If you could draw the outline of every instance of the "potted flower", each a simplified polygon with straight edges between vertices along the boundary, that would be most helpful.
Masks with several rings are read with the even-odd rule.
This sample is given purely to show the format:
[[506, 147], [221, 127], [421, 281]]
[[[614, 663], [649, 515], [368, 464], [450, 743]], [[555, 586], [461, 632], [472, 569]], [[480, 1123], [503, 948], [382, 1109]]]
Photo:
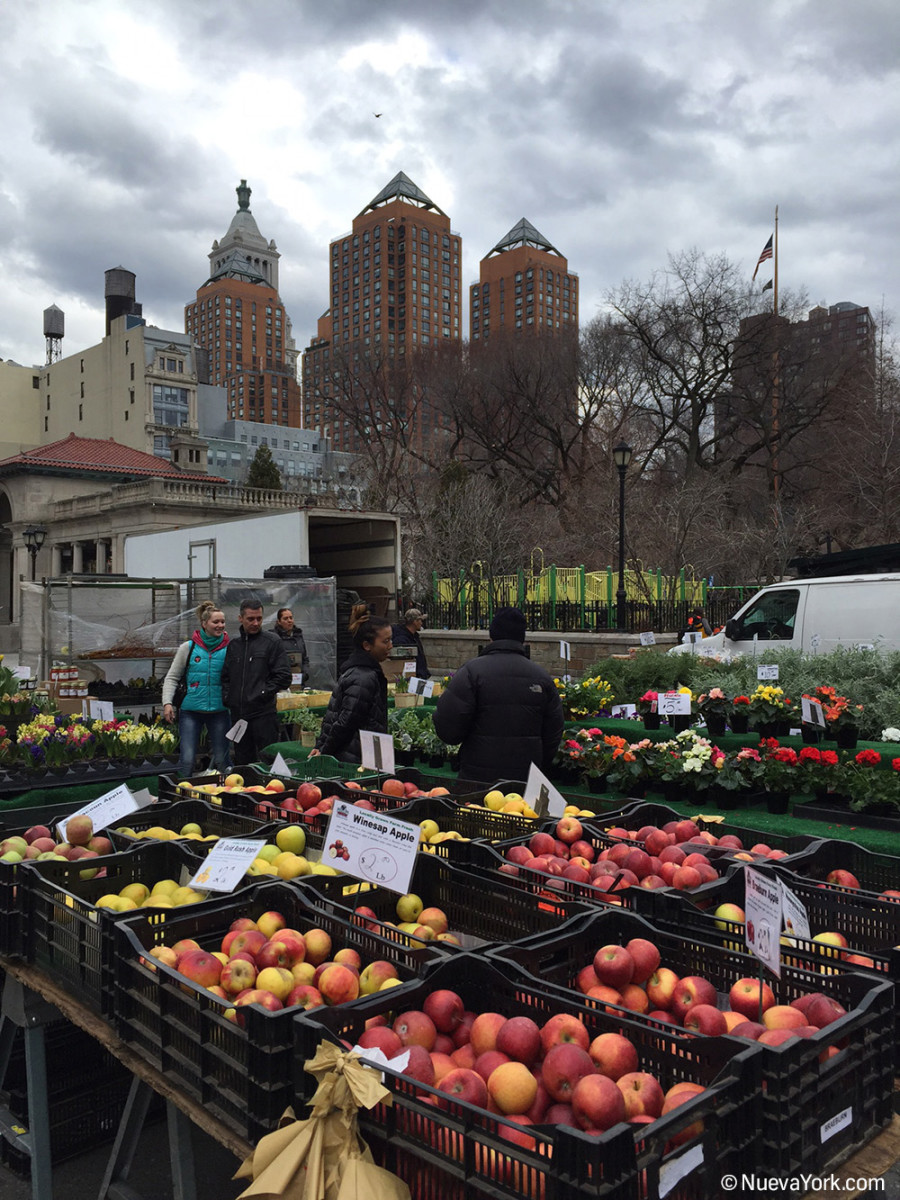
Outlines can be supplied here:
[[697, 707], [705, 723], [710, 736], [719, 737], [725, 734], [728, 715], [731, 710], [731, 703], [720, 687], [711, 687], [708, 693], [701, 694], [697, 700]]
[[760, 683], [749, 699], [749, 710], [754, 727], [761, 737], [776, 737], [782, 726], [786, 726], [791, 712], [791, 701], [778, 686]]
[[313, 748], [322, 726], [322, 717], [308, 708], [300, 711], [294, 722], [299, 729], [301, 745], [309, 748]]
[[618, 753], [614, 753], [612, 762], [607, 774], [607, 787], [627, 795], [643, 796], [649, 773], [648, 759], [655, 744], [650, 739], [646, 738], [638, 742], [629, 744]]
[[609, 684], [599, 676], [586, 677], [580, 681], [570, 682], [555, 681], [567, 717], [593, 716], [608, 708], [613, 699], [613, 691]]
[[839, 788], [842, 770], [837, 752], [833, 750], [822, 750], [816, 746], [804, 745], [798, 754], [801, 770], [802, 790], [810, 792], [822, 799], [829, 793]]
[[741, 796], [749, 793], [761, 774], [762, 768], [759, 752], [755, 748], [747, 747], [733, 754], [726, 755], [719, 751], [720, 757], [714, 761], [716, 772], [715, 778], [708, 788], [709, 798], [715, 802], [719, 808], [730, 810], [739, 806]]
[[636, 706], [638, 713], [642, 717], [645, 729], [654, 730], [660, 728], [661, 720], [658, 710], [658, 691], [648, 690], [639, 699]]
[[[893, 758], [890, 769], [872, 769], [876, 765], [869, 760], [859, 762], [860, 755], [856, 755], [853, 764], [848, 764], [850, 807], [853, 812], [872, 809], [880, 810], [887, 815], [896, 815], [900, 810], [900, 758]], [[870, 756], [878, 752], [865, 749], [861, 754]]]
[[412, 707], [416, 707], [421, 704], [422, 698], [419, 694], [409, 692], [410, 676], [404, 675], [400, 675], [394, 682], [394, 704], [396, 708]]
[[857, 744], [859, 719], [864, 706], [852, 704], [847, 697], [839, 695], [833, 687], [821, 684], [815, 689], [814, 698], [819, 700], [822, 705], [829, 732], [840, 748], [853, 749]]
[[743, 734], [748, 733], [750, 710], [750, 697], [743, 695], [732, 698], [730, 711], [728, 715], [728, 723], [732, 733]]
[[677, 694], [688, 697], [688, 711], [669, 715], [668, 720], [671, 727], [677, 733], [688, 730], [693, 722], [693, 718], [696, 713], [696, 704], [691, 689], [686, 686], [681, 686], [674, 690]]
[[781, 746], [776, 739], [764, 739], [760, 744], [761, 755], [763, 763], [762, 781], [767, 794], [767, 806], [769, 811], [775, 813], [788, 811], [790, 795], [798, 790], [803, 781], [803, 775], [798, 754], [793, 748]]

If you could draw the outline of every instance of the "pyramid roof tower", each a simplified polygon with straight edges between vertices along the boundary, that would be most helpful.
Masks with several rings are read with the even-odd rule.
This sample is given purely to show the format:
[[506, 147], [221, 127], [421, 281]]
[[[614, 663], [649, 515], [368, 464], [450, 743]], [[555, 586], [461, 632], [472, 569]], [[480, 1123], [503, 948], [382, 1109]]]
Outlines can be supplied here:
[[432, 211], [443, 216], [447, 216], [402, 170], [376, 195], [357, 216], [361, 216], [393, 200], [400, 200], [413, 204], [418, 207]]
[[527, 246], [539, 249], [562, 257], [561, 252], [546, 239], [524, 216], [492, 249], [486, 257], [506, 251], [521, 246]]

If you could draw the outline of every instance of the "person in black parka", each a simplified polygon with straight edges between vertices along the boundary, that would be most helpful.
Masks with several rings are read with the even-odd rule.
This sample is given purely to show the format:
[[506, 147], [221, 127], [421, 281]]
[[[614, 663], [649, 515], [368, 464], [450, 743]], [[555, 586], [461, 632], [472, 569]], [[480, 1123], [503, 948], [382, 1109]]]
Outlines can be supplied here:
[[435, 730], [446, 744], [461, 743], [459, 777], [472, 781], [526, 780], [532, 761], [546, 773], [559, 746], [564, 724], [562, 706], [553, 680], [549, 673], [526, 657], [524, 645], [526, 629], [525, 615], [517, 608], [499, 608], [489, 628], [491, 642], [477, 659], [471, 660], [455, 673], [438, 701], [434, 717]]
[[309, 757], [325, 754], [346, 762], [359, 762], [361, 758], [360, 730], [387, 733], [387, 680], [381, 665], [391, 650], [391, 624], [384, 618], [371, 616], [364, 604], [354, 606], [349, 623], [354, 642], [354, 650], [341, 668], [340, 676], [323, 719], [321, 732]]
[[241, 602], [239, 615], [240, 633], [228, 643], [221, 675], [222, 699], [230, 712], [232, 724], [243, 718], [248, 724], [242, 739], [233, 743], [232, 760], [236, 766], [256, 761], [262, 748], [278, 741], [283, 733], [277, 714], [277, 693], [291, 686], [291, 671], [287, 655], [278, 636], [271, 632], [262, 630], [262, 605], [256, 597], [248, 597]]

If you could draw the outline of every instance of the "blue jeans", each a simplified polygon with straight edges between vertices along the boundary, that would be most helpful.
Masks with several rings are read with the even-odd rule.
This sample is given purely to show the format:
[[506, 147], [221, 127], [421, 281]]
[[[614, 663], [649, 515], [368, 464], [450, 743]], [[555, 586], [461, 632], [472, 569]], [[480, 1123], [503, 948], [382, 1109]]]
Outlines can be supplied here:
[[195, 712], [181, 708], [179, 712], [179, 728], [180, 756], [177, 773], [183, 778], [187, 778], [192, 772], [199, 746], [202, 730], [206, 728], [211, 758], [211, 766], [226, 774], [231, 770], [230, 745], [225, 736], [232, 723], [229, 712], [225, 710], [217, 712]]

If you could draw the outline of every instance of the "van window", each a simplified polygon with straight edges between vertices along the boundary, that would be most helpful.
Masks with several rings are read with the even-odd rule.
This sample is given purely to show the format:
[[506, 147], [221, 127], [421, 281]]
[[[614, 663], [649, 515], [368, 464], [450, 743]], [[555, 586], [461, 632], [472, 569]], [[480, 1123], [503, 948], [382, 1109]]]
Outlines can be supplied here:
[[745, 641], [752, 640], [755, 634], [761, 640], [789, 640], [793, 639], [800, 594], [799, 590], [786, 590], [764, 592], [751, 606], [740, 619], [734, 640]]

